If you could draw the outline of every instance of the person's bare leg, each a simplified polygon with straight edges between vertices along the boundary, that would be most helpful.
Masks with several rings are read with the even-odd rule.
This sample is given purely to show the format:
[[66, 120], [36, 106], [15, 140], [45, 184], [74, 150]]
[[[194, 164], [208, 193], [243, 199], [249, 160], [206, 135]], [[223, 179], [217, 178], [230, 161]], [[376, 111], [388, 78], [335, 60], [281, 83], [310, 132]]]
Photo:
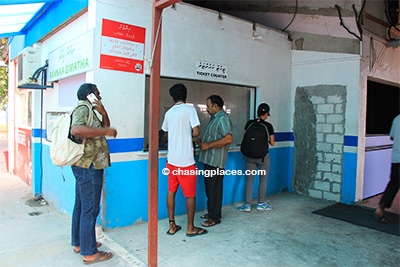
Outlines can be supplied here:
[[175, 198], [176, 192], [172, 192], [168, 191], [167, 196], [167, 206], [169, 221], [169, 233], [172, 234], [176, 232], [176, 226], [174, 217], [175, 203]]
[[194, 197], [188, 197], [190, 198], [186, 198], [187, 220], [187, 232], [194, 232], [194, 217], [196, 206], [196, 198]]
[[187, 234], [196, 235], [200, 235], [208, 232], [206, 230], [195, 226], [194, 223], [194, 218], [196, 207], [196, 198], [194, 197], [188, 197], [190, 198], [186, 198], [187, 218], [187, 228], [186, 232]]

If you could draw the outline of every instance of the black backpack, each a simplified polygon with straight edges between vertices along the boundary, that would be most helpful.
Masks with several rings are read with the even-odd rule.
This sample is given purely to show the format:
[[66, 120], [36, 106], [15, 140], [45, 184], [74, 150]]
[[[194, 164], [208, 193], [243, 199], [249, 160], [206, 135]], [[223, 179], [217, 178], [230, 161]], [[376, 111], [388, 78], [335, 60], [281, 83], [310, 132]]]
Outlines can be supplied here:
[[242, 141], [240, 150], [243, 155], [250, 158], [264, 158], [268, 152], [269, 134], [267, 127], [264, 123], [256, 120], [250, 124], [245, 133]]

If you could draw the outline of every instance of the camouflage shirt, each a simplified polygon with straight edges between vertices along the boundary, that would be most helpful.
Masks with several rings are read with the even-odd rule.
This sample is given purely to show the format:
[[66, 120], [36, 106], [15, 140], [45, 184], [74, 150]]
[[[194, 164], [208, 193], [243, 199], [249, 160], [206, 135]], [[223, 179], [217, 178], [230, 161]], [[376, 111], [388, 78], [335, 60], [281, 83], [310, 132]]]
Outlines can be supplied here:
[[[106, 168], [110, 166], [110, 157], [108, 145], [105, 136], [98, 136], [100, 137], [86, 138], [84, 152], [84, 156], [73, 165], [84, 168], [89, 168], [92, 163], [95, 169], [102, 169]], [[89, 111], [93, 113], [93, 117], [92, 124], [87, 126], [96, 127], [102, 127], [102, 121], [97, 117], [96, 113], [91, 110], [91, 105], [86, 101], [79, 100], [77, 104], [86, 104], [81, 106], [80, 106], [73, 112], [72, 117], [72, 121], [71, 126], [76, 125], [87, 125], [89, 117]], [[73, 138], [78, 142], [82, 142], [82, 138]]]

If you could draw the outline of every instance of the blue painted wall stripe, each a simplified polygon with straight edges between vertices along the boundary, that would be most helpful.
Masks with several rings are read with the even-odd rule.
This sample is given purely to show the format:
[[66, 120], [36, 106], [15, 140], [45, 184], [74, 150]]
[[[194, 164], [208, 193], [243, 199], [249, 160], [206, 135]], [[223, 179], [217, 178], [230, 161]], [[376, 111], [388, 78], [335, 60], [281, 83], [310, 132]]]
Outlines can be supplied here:
[[[109, 148], [111, 153], [122, 153], [127, 152], [142, 151], [144, 147], [144, 138], [143, 137], [139, 138], [128, 138], [108, 139]], [[294, 136], [293, 132], [275, 132], [275, 142], [281, 142], [294, 141]], [[344, 146], [357, 147], [358, 141], [358, 136], [344, 136]], [[32, 137], [41, 137], [46, 138], [46, 130], [42, 130], [35, 128], [37, 129], [32, 129]]]
[[45, 138], [46, 136], [46, 131], [41, 131], [41, 129], [33, 128], [32, 131], [32, 137], [36, 138], [40, 138], [41, 136], [42, 133], [42, 137]]
[[341, 202], [343, 203], [350, 204], [354, 204], [356, 196], [356, 192], [357, 162], [357, 154], [355, 153], [349, 153], [345, 152], [344, 155], [343, 163], [342, 184], [342, 191]]
[[275, 135], [275, 141], [278, 142], [290, 141], [294, 141], [294, 136], [292, 132], [275, 132], [274, 137]]
[[344, 138], [344, 145], [347, 146], [352, 146], [357, 147], [358, 143], [358, 136], [349, 136], [345, 135]]
[[144, 138], [125, 138], [123, 139], [109, 139], [107, 140], [109, 145], [110, 153], [121, 153], [128, 152], [139, 151], [143, 150], [144, 146]]

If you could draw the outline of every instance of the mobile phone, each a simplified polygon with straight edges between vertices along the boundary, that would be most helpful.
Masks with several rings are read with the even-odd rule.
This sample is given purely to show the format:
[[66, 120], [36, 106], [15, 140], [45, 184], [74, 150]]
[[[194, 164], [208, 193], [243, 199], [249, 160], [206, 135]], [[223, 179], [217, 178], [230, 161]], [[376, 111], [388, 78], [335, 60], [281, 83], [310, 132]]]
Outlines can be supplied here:
[[92, 94], [87, 95], [87, 99], [88, 99], [90, 103], [95, 104], [96, 100], [97, 102], [98, 100], [94, 93], [90, 93]]

